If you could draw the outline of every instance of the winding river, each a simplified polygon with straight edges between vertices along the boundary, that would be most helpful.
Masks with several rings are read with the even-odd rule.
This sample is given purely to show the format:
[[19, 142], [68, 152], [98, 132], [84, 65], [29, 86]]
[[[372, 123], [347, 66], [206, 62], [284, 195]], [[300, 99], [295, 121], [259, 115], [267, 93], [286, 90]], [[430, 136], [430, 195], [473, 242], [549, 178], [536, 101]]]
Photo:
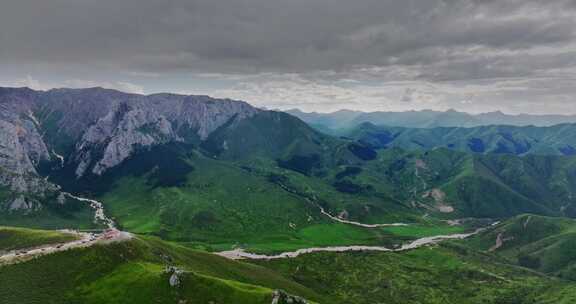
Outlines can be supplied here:
[[[420, 238], [396, 248], [391, 248], [380, 246], [347, 246], [325, 247], [316, 247], [300, 249], [295, 251], [281, 253], [274, 255], [265, 255], [246, 252], [242, 249], [238, 249], [216, 253], [216, 254], [226, 258], [235, 260], [244, 259], [269, 260], [274, 259], [294, 258], [304, 254], [307, 254], [317, 252], [342, 252], [365, 251], [394, 252], [398, 252], [410, 250], [438, 243], [445, 240], [456, 239], [464, 239], [477, 234], [488, 228], [487, 226], [483, 228], [480, 228], [470, 233], [432, 236], [428, 237]], [[497, 225], [497, 222], [491, 225]]]
[[[247, 252], [242, 249], [236, 249], [228, 251], [217, 252], [215, 254], [226, 258], [236, 260], [245, 259], [266, 260], [292, 258], [305, 254], [317, 252], [342, 252], [367, 251], [390, 252], [398, 252], [410, 250], [438, 243], [445, 240], [456, 239], [464, 239], [477, 234], [489, 228], [489, 227], [483, 227], [469, 233], [456, 234], [425, 237], [411, 241], [396, 248], [390, 248], [382, 246], [365, 246], [359, 245], [349, 246], [317, 247], [305, 248], [294, 251], [284, 252], [273, 255], [266, 255]], [[4, 255], [0, 255], [0, 262], [9, 262], [15, 260], [20, 260], [36, 256], [79, 247], [87, 247], [92, 245], [99, 241], [113, 241], [131, 239], [131, 234], [117, 230], [114, 221], [105, 215], [103, 204], [98, 201], [73, 195], [64, 191], [64, 195], [76, 200], [89, 203], [95, 212], [94, 219], [94, 223], [101, 223], [107, 227], [107, 232], [98, 235], [90, 233], [78, 233], [78, 240], [63, 244], [46, 246], [29, 250], [25, 252], [11, 252]], [[350, 221], [333, 216], [319, 206], [321, 213], [333, 220], [341, 223], [358, 226], [366, 228], [372, 228], [396, 226], [409, 226], [404, 223], [380, 224], [366, 224]], [[494, 222], [491, 226], [497, 225], [499, 222]]]

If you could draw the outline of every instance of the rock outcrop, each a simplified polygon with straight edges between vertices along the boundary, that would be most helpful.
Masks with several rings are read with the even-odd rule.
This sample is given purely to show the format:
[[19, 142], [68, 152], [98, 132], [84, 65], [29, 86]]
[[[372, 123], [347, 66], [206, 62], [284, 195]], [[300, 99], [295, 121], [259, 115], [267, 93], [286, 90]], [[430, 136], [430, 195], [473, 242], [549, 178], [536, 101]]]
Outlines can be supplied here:
[[169, 285], [172, 287], [177, 287], [181, 286], [182, 282], [182, 278], [181, 277], [184, 272], [184, 271], [176, 267], [172, 266], [166, 266], [165, 273], [168, 274], [169, 278]]
[[308, 302], [304, 299], [300, 297], [290, 295], [285, 292], [281, 290], [275, 290], [273, 294], [273, 296], [271, 304], [307, 304]]
[[24, 115], [17, 115], [23, 104], [10, 106], [6, 104], [0, 104], [0, 188], [11, 193], [5, 201], [0, 201], [0, 209], [7, 209], [12, 212], [20, 210], [29, 211], [41, 208], [40, 201], [50, 193], [58, 190], [58, 187], [38, 176], [36, 168], [41, 162], [50, 160], [50, 154], [36, 126], [35, 117], [31, 116], [29, 112], [24, 112]]
[[0, 120], [0, 167], [13, 173], [20, 174], [27, 174], [36, 173], [35, 166], [42, 160], [48, 160], [50, 157], [46, 147], [34, 125], [27, 121], [23, 121], [17, 120], [13, 122], [4, 120]]

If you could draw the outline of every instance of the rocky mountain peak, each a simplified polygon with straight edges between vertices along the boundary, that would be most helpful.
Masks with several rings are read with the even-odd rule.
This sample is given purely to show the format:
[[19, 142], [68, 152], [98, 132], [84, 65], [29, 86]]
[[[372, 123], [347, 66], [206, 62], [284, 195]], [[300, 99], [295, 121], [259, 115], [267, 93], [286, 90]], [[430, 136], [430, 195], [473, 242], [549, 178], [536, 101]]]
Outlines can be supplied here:
[[43, 162], [58, 161], [58, 165], [72, 167], [78, 178], [91, 174], [100, 175], [121, 163], [135, 153], [136, 149], [144, 149], [171, 142], [180, 142], [198, 144], [223, 125], [233, 125], [261, 111], [244, 102], [225, 99], [216, 99], [206, 96], [167, 94], [140, 95], [100, 88], [76, 89], [55, 89], [47, 91], [37, 91], [27, 88], [0, 88], [0, 164], [1, 185], [25, 190], [29, 188], [23, 176], [37, 176], [37, 168]]

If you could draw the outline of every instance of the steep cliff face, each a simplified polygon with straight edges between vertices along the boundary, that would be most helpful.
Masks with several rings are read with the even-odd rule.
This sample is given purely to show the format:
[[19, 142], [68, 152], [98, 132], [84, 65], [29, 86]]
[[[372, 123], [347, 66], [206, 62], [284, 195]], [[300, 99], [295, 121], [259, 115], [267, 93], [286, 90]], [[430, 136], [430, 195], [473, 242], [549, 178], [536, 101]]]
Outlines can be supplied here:
[[[223, 125], [231, 126], [261, 111], [243, 102], [215, 99], [205, 96], [187, 96], [171, 94], [137, 95], [99, 88], [83, 89], [57, 89], [44, 92], [27, 89], [0, 88], [0, 185], [8, 188], [15, 193], [54, 191], [57, 187], [45, 181], [38, 174], [37, 170], [42, 163], [50, 163], [54, 166], [67, 166], [73, 168], [77, 179], [90, 174], [100, 175], [121, 163], [139, 150], [170, 142], [201, 143], [212, 133]], [[31, 205], [18, 196], [11, 195], [16, 198], [10, 206], [23, 208]]]
[[226, 100], [216, 100], [202, 96], [184, 96], [168, 94], [158, 94], [144, 97], [128, 95], [125, 101], [115, 102], [108, 107], [108, 112], [89, 127], [76, 144], [74, 159], [77, 163], [76, 176], [81, 177], [88, 172], [98, 175], [119, 164], [134, 153], [136, 149], [149, 147], [169, 142], [179, 142], [202, 141], [218, 128], [229, 122], [236, 122], [256, 114], [258, 110], [245, 103]]
[[7, 121], [0, 121], [0, 128], [3, 132], [0, 132], [0, 166], [5, 169], [16, 174], [33, 173], [35, 170], [31, 159], [30, 159], [35, 151], [31, 151], [30, 155], [21, 141], [21, 138], [26, 138], [24, 127], [16, 125]]
[[[164, 117], [154, 112], [143, 109], [130, 110], [126, 104], [120, 104], [118, 108], [97, 121], [97, 123], [88, 128], [77, 145], [76, 154], [76, 158], [78, 165], [76, 172], [77, 177], [82, 177], [93, 161], [95, 162], [91, 173], [99, 175], [103, 173], [108, 169], [117, 165], [134, 153], [135, 149], [139, 147], [148, 147], [170, 141], [177, 141], [181, 140], [175, 133], [170, 122]], [[95, 157], [94, 153], [100, 153], [102, 158]]]
[[39, 200], [46, 196], [48, 192], [56, 191], [58, 188], [37, 175], [36, 167], [40, 162], [49, 160], [50, 158], [47, 148], [37, 130], [33, 120], [29, 118], [21, 119], [16, 116], [3, 115], [5, 120], [0, 120], [0, 186], [9, 190], [10, 194], [3, 202], [0, 202], [0, 209], [7, 208], [11, 210], [35, 209], [39, 207]]

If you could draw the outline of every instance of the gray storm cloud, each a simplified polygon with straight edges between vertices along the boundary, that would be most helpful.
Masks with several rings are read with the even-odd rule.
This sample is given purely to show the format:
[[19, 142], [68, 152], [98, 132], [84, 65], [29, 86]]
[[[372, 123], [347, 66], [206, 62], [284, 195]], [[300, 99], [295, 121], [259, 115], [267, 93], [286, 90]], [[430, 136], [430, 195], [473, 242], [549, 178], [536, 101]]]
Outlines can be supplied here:
[[576, 65], [576, 0], [541, 1], [531, 0], [358, 0], [188, 0], [19, 0], [0, 3], [0, 82], [5, 83], [20, 83], [27, 77], [37, 78], [47, 87], [70, 83], [131, 83], [147, 92], [156, 90], [206, 93], [244, 98], [266, 107], [283, 107], [298, 106], [306, 109], [323, 110], [352, 107], [364, 110], [423, 108], [444, 109], [454, 107], [469, 111], [504, 110], [515, 112], [576, 111], [574, 100]]

